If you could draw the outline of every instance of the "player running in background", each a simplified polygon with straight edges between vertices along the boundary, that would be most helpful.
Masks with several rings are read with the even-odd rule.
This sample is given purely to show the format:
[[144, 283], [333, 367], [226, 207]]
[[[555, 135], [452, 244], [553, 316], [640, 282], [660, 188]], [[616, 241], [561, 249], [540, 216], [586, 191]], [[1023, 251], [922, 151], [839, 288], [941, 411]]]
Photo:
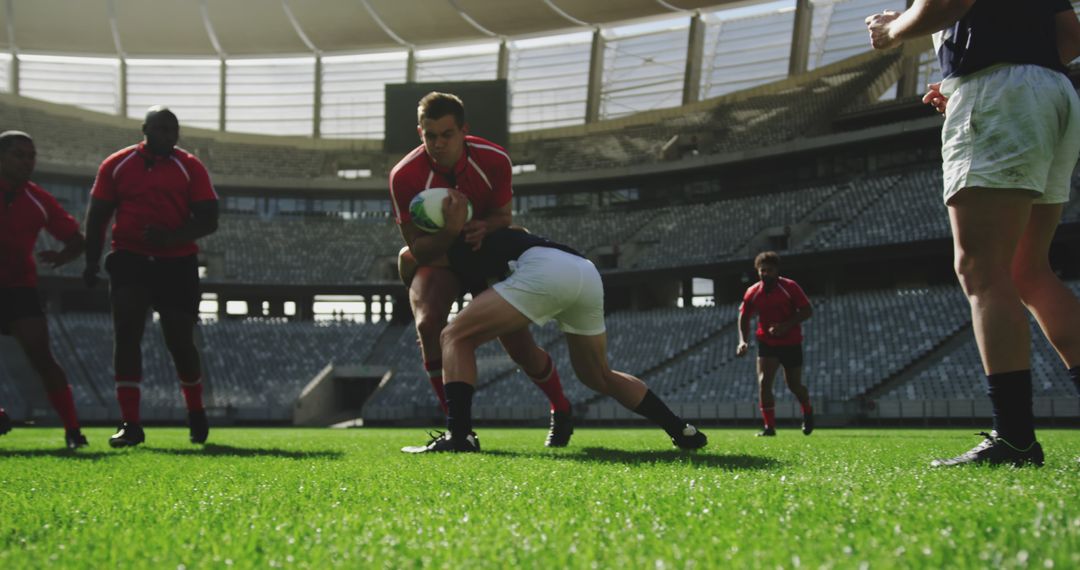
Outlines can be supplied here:
[[[465, 242], [479, 248], [488, 233], [511, 225], [511, 161], [504, 149], [484, 139], [468, 135], [464, 104], [453, 94], [431, 92], [419, 101], [417, 131], [423, 143], [405, 156], [391, 171], [389, 182], [395, 217], [406, 245], [399, 254], [399, 273], [408, 290], [425, 368], [444, 414], [448, 410], [443, 387], [443, 361], [439, 337], [446, 324], [452, 303], [462, 294], [461, 283], [447, 267], [446, 253], [462, 231]], [[536, 344], [528, 328], [508, 332], [499, 339], [507, 353], [547, 397], [551, 405], [550, 428], [545, 444], [551, 447], [566, 447], [573, 432], [571, 406], [564, 394], [554, 361]], [[448, 228], [436, 233], [426, 233], [411, 222], [409, 207], [412, 198], [427, 188], [454, 188], [465, 194], [474, 206], [474, 218], [455, 231]]]
[[135, 446], [145, 441], [140, 416], [140, 383], [142, 379], [141, 343], [149, 309], [157, 310], [164, 339], [176, 367], [188, 413], [191, 442], [204, 444], [208, 435], [208, 423], [202, 400], [202, 367], [193, 337], [200, 298], [196, 240], [216, 231], [218, 222], [218, 198], [205, 167], [194, 155], [175, 147], [179, 137], [178, 118], [165, 107], [150, 107], [142, 127], [145, 141], [114, 153], [101, 164], [91, 194], [86, 224], [87, 236], [85, 280], [90, 288], [96, 284], [106, 225], [115, 213], [111, 251], [106, 258], [105, 269], [109, 274], [114, 330], [114, 365], [117, 394], [123, 422], [109, 444], [114, 447]]
[[[607, 341], [603, 307], [603, 286], [599, 273], [590, 261], [568, 247], [517, 229], [504, 228], [489, 233], [478, 250], [459, 237], [448, 253], [451, 268], [464, 282], [500, 280], [473, 299], [443, 331], [441, 336], [446, 395], [448, 404], [447, 433], [437, 436], [425, 446], [403, 448], [410, 453], [479, 451], [472, 433], [471, 405], [477, 379], [475, 351], [481, 345], [497, 337], [527, 328], [530, 323], [542, 325], [554, 318], [565, 335], [572, 365], [579, 379], [594, 391], [612, 397], [625, 407], [661, 426], [677, 447], [696, 450], [708, 444], [706, 436], [674, 413], [639, 379], [626, 373], [612, 370], [607, 362]], [[466, 198], [458, 191], [446, 199], [446, 227], [460, 229], [464, 223]]]
[[787, 387], [799, 400], [803, 417], [802, 432], [809, 436], [815, 425], [808, 390], [802, 382], [802, 369], [803, 359], [801, 323], [812, 316], [813, 310], [806, 295], [796, 282], [779, 275], [780, 257], [774, 252], [768, 251], [759, 254], [755, 259], [754, 265], [760, 280], [745, 291], [738, 318], [739, 342], [735, 354], [740, 357], [747, 353], [751, 319], [755, 312], [758, 316], [758, 324], [755, 335], [758, 343], [757, 372], [759, 387], [759, 404], [765, 426], [758, 436], [775, 436], [775, 401], [773, 392], [774, 380], [777, 369], [782, 366]]
[[993, 406], [994, 430], [971, 450], [954, 458], [934, 461], [934, 467], [972, 463], [1042, 465], [1045, 457], [1035, 435], [1032, 404], [1031, 343], [1026, 307], [1063, 360], [1074, 382], [1080, 381], [1080, 303], [1049, 267], [1048, 251], [1071, 189], [1071, 178], [1080, 150], [1080, 100], [1066, 74], [1066, 65], [1080, 54], [1080, 24], [1068, 0], [1030, 0], [1023, 2], [999, 0], [916, 0], [907, 11], [879, 13], [865, 18], [873, 47], [887, 50], [909, 40], [932, 34], [945, 80], [932, 86], [924, 100], [946, 115], [942, 131], [944, 198], [952, 227], [955, 269], [971, 307], [972, 321]]
[[[67, 213], [52, 195], [30, 180], [36, 165], [36, 148], [31, 136], [18, 130], [0, 133], [0, 255], [0, 333], [14, 337], [22, 347], [34, 369], [41, 377], [49, 401], [60, 417], [64, 425], [66, 446], [72, 450], [87, 445], [87, 441], [81, 432], [71, 388], [65, 373], [51, 353], [48, 326], [36, 287], [38, 278], [33, 252], [39, 233], [43, 229], [65, 245], [61, 251], [42, 251], [37, 257], [55, 268], [74, 260], [83, 252], [84, 238], [75, 219]], [[11, 419], [0, 408], [0, 434], [11, 428]]]

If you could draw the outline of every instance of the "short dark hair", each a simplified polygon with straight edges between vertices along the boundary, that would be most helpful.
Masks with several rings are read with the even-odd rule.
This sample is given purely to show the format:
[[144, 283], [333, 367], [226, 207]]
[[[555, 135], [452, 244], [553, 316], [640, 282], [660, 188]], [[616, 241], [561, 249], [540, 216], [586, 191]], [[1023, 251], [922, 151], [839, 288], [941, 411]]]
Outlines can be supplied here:
[[17, 140], [22, 140], [33, 143], [32, 137], [26, 132], [14, 130], [10, 130], [0, 133], [0, 152], [5, 152], [13, 146]]
[[763, 265], [771, 265], [775, 267], [780, 267], [780, 257], [775, 251], [766, 251], [758, 254], [754, 261], [754, 267], [759, 268]]
[[417, 111], [418, 124], [422, 124], [424, 119], [436, 120], [448, 115], [453, 115], [459, 129], [465, 126], [465, 108], [461, 99], [454, 94], [438, 92], [430, 92], [419, 100]]

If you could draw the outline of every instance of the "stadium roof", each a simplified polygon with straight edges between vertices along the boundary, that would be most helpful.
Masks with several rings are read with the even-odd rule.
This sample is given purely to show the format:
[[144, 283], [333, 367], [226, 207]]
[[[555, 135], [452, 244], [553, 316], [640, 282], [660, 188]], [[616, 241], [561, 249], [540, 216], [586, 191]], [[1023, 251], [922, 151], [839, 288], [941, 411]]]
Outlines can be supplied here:
[[490, 40], [503, 36], [525, 36], [660, 16], [750, 2], [735, 0], [7, 0], [7, 10], [0, 13], [6, 33], [2, 35], [4, 51], [168, 57], [181, 56], [230, 56], [332, 52], [356, 52]]

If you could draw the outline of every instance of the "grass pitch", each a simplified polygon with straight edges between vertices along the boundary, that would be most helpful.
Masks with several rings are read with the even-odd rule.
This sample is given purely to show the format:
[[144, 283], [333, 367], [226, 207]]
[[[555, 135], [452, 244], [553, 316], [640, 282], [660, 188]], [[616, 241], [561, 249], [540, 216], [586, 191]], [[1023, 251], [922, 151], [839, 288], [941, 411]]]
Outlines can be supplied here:
[[752, 438], [752, 430], [707, 430], [711, 444], [701, 453], [676, 452], [657, 429], [579, 429], [568, 449], [546, 450], [541, 429], [479, 429], [483, 454], [409, 456], [397, 449], [425, 442], [424, 432], [414, 429], [305, 430], [299, 429], [215, 429], [206, 448], [188, 444], [183, 428], [147, 428], [147, 445], [114, 451], [105, 444], [111, 429], [87, 429], [92, 447], [72, 453], [60, 450], [61, 429], [27, 428], [0, 438], [0, 568], [265, 568], [270, 567], [445, 568], [887, 568], [1080, 567], [1080, 430], [1042, 430], [1039, 435], [1048, 455], [1044, 469], [985, 468], [929, 469], [930, 458], [957, 454], [980, 441], [970, 430], [818, 430], [810, 438], [788, 428], [772, 439]]

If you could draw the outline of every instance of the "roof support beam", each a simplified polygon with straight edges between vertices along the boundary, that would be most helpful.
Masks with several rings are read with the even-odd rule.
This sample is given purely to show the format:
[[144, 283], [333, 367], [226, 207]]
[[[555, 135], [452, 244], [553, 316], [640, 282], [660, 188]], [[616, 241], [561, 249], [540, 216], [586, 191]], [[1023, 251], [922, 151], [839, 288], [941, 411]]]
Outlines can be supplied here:
[[219, 95], [218, 110], [219, 114], [218, 125], [218, 130], [225, 131], [226, 125], [226, 99], [227, 75], [226, 54], [221, 45], [209, 17], [207, 5], [207, 0], [200, 0], [200, 11], [207, 34], [212, 46], [219, 56]]
[[320, 138], [321, 132], [321, 124], [322, 68], [322, 52], [307, 35], [292, 10], [288, 0], [281, 0], [282, 9], [297, 35], [308, 49], [312, 51], [315, 57], [315, 66], [313, 80], [313, 117], [312, 134], [313, 138]]
[[587, 88], [585, 122], [590, 123], [597, 122], [600, 118], [600, 112], [603, 80], [604, 58], [606, 43], [600, 28], [596, 27], [593, 32]]
[[15, 34], [15, 19], [14, 0], [6, 0], [6, 4], [5, 8], [6, 12], [8, 41], [11, 58], [11, 66], [9, 72], [9, 92], [14, 95], [19, 95], [20, 91], [20, 59]]
[[543, 0], [546, 5], [560, 16], [572, 23], [579, 26], [592, 26], [592, 24], [576, 18], [571, 15], [553, 3], [553, 0]]
[[701, 74], [704, 50], [705, 32], [706, 27], [700, 12], [696, 12], [691, 19], [688, 34], [688, 42], [682, 102], [683, 105], [695, 102], [700, 99], [701, 83]]
[[796, 9], [794, 17], [788, 75], [793, 76], [805, 73], [808, 67], [809, 51], [812, 29], [812, 13], [813, 7], [810, 0], [796, 0]]
[[509, 61], [510, 55], [508, 46], [508, 42], [506, 38], [502, 38], [499, 45], [497, 64], [497, 79], [504, 80], [508, 79], [509, 69]]
[[322, 101], [323, 65], [321, 52], [315, 56], [313, 111], [313, 125], [312, 132], [313, 138], [321, 138]]
[[118, 59], [118, 99], [117, 112], [119, 116], [124, 117], [128, 116], [128, 89], [126, 55], [122, 43], [118, 25], [115, 0], [108, 0], [107, 4], [107, 8], [111, 31]]

